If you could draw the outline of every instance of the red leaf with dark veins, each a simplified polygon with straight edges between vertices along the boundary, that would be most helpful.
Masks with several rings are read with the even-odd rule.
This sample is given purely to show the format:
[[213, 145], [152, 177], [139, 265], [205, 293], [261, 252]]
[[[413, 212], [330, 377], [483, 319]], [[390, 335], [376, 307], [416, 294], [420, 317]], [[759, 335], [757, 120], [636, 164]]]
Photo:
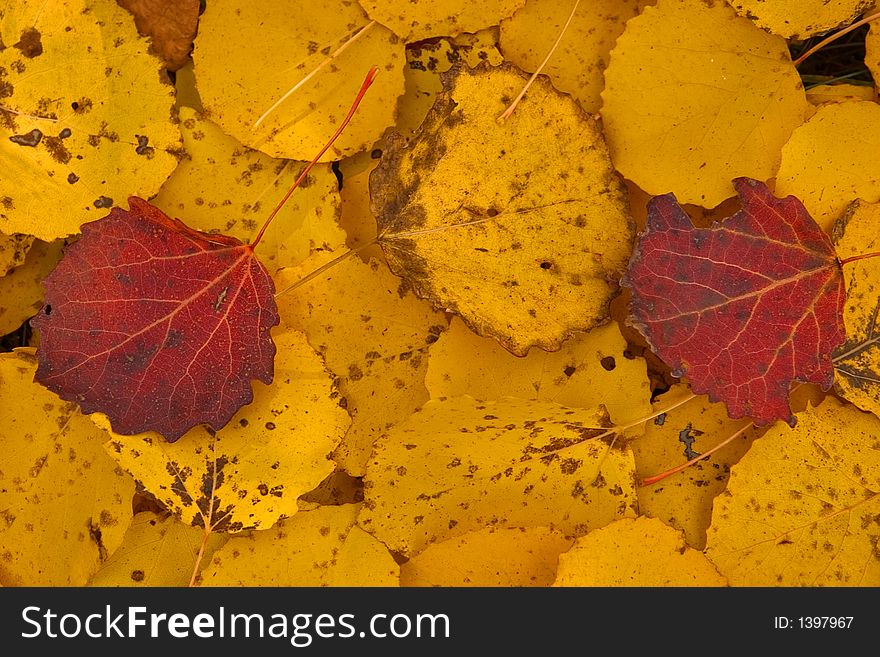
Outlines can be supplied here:
[[130, 197], [129, 212], [115, 207], [106, 218], [83, 225], [81, 239], [68, 248], [64, 258], [44, 282], [46, 297], [44, 308], [31, 324], [40, 331], [39, 364], [35, 379], [68, 401], [77, 402], [84, 413], [105, 412], [116, 432], [129, 435], [153, 429], [172, 442], [196, 425], [207, 424], [216, 429], [223, 427], [240, 407], [252, 401], [251, 379], [272, 382], [275, 347], [269, 332], [279, 321], [272, 280], [249, 246], [232, 237], [200, 233], [171, 218], [142, 199]]
[[673, 368], [674, 376], [687, 376], [694, 391], [725, 402], [732, 418], [751, 417], [758, 426], [783, 418], [792, 426], [796, 423], [787, 399], [793, 381], [816, 383], [827, 391], [834, 381], [831, 352], [844, 341], [843, 309], [846, 291], [840, 264], [831, 242], [795, 196], [778, 199], [759, 181], [739, 177], [733, 182], [742, 203], [741, 211], [707, 229], [695, 228], [672, 194], [652, 198], [649, 206], [647, 229], [641, 236], [621, 284], [632, 289], [631, 322], [643, 333], [656, 353]]

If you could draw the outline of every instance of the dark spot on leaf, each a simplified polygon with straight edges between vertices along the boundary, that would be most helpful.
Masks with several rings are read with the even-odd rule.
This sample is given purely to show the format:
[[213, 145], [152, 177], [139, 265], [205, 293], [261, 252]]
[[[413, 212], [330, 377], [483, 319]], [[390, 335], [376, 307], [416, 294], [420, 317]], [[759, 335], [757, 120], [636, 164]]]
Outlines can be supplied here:
[[68, 128], [64, 128], [59, 134], [58, 136], [60, 139], [64, 139], [68, 138], [72, 135], [72, 131]]
[[46, 316], [51, 315], [52, 311], [52, 307], [50, 304], [46, 304], [43, 309], [43, 310]]
[[570, 365], [566, 367], [565, 367], [563, 371], [566, 377], [570, 377], [576, 372], [576, 368], [577, 367]]
[[41, 34], [33, 27], [29, 27], [23, 31], [18, 42], [12, 46], [21, 51], [23, 56], [30, 59], [40, 56], [43, 52], [43, 47], [41, 41]]
[[242, 418], [239, 420], [239, 424], [242, 428], [246, 428], [249, 424], [248, 420], [246, 418]]
[[144, 571], [140, 570], [133, 570], [131, 574], [131, 579], [136, 582], [140, 582], [144, 580], [145, 576]]
[[51, 157], [58, 163], [65, 164], [71, 160], [71, 155], [64, 144], [61, 137], [46, 137], [45, 141], [45, 145]]
[[135, 135], [138, 143], [135, 150], [138, 155], [143, 155], [150, 158], [155, 154], [155, 148], [148, 146], [149, 139], [147, 136], [139, 135]]
[[273, 422], [268, 422], [265, 424], [265, 428], [268, 430], [273, 430], [277, 427], [276, 426]]
[[39, 144], [42, 139], [43, 135], [41, 131], [37, 129], [33, 129], [31, 132], [23, 135], [14, 135], [9, 137], [10, 141], [20, 146], [35, 147]]
[[617, 365], [613, 356], [605, 356], [600, 361], [601, 366], [607, 371], [613, 371]]
[[110, 198], [105, 196], [101, 196], [93, 202], [94, 208], [110, 208], [113, 204], [113, 200]]

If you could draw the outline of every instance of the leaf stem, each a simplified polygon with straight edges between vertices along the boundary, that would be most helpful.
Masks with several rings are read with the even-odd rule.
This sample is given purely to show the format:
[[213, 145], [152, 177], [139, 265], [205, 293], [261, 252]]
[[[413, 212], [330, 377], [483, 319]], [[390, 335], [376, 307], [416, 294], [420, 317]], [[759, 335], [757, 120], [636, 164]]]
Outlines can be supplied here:
[[305, 276], [274, 295], [276, 299], [282, 295], [292, 291], [298, 288], [317, 277], [322, 273], [354, 255], [378, 243], [378, 237], [352, 250], [348, 250], [335, 258], [322, 265]]
[[278, 107], [309, 80], [321, 70], [328, 65], [351, 45], [368, 32], [370, 28], [377, 24], [375, 20], [373, 20], [364, 26], [356, 31], [352, 36], [335, 51], [324, 59], [320, 65], [319, 65], [297, 83], [260, 116], [253, 125], [255, 129]]
[[795, 67], [799, 66], [810, 56], [825, 46], [852, 31], [880, 17], [880, 10], [862, 19], [831, 35], [806, 51], [797, 58], [793, 63]]
[[188, 587], [195, 587], [197, 577], [199, 573], [201, 562], [204, 556], [211, 530], [207, 524], [206, 526], [200, 548], [196, 558], [190, 581]]
[[843, 259], [839, 261], [841, 266], [848, 264], [852, 262], [864, 259], [876, 257], [880, 257], [880, 252], [870, 252], [872, 253], [861, 254], [853, 256]]
[[667, 477], [677, 473], [706, 458], [730, 443], [747, 430], [753, 426], [753, 422], [749, 422], [729, 437], [709, 450], [681, 465], [666, 471], [641, 480], [639, 486], [648, 486], [658, 482]]
[[576, 0], [568, 18], [553, 45], [544, 59], [526, 83], [518, 95], [508, 107], [496, 120], [499, 123], [503, 123], [511, 116], [515, 109], [537, 77], [551, 58], [561, 41], [574, 17], [581, 0]]
[[605, 432], [591, 438], [592, 440], [606, 437], [613, 434], [618, 434], [623, 432], [638, 425], [649, 421], [659, 416], [669, 412], [681, 406], [695, 398], [698, 395], [691, 393], [683, 398], [660, 410], [629, 423], [621, 425], [615, 425], [607, 429]]
[[58, 119], [56, 118], [47, 117], [24, 113], [13, 109], [3, 105], [0, 105], [0, 111], [11, 113], [11, 114], [34, 120], [48, 121], [54, 123], [58, 122]]
[[347, 114], [329, 140], [318, 153], [304, 169], [279, 203], [273, 210], [248, 248], [252, 251], [260, 241], [266, 229], [293, 193], [317, 162], [336, 140], [351, 120], [364, 96], [374, 80], [378, 72], [378, 66], [373, 66], [368, 73], [358, 93]]

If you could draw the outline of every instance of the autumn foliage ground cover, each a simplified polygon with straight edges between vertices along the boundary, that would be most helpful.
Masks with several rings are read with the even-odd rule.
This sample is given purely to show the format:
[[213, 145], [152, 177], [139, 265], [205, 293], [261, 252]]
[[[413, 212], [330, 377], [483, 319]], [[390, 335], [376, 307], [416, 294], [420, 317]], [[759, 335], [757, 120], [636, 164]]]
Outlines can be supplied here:
[[[868, 1], [581, 0], [577, 5], [549, 0], [298, 2], [83, 0], [61, 3], [0, 1], [0, 279], [0, 438], [0, 585], [745, 586], [880, 585], [880, 259], [859, 257], [880, 251], [880, 112], [871, 78], [880, 64], [875, 28], [840, 50], [852, 71], [792, 62], [810, 44], [874, 11]], [[345, 118], [371, 65], [379, 72], [344, 131], [262, 233], [268, 215]], [[502, 117], [569, 23], [558, 46], [513, 112]]]

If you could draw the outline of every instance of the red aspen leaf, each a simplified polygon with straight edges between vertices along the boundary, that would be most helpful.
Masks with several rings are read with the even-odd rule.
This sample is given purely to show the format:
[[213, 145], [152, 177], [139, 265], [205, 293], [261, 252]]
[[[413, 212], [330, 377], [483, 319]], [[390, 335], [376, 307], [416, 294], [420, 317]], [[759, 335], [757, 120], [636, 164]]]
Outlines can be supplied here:
[[32, 323], [40, 332], [39, 365], [35, 379], [66, 400], [77, 402], [84, 413], [105, 412], [117, 434], [133, 434], [154, 430], [172, 442], [199, 423], [220, 430], [240, 407], [252, 401], [251, 379], [272, 383], [275, 348], [269, 330], [279, 322], [272, 280], [249, 246], [230, 236], [210, 235], [189, 228], [138, 197], [129, 197], [129, 212], [115, 207], [106, 218], [82, 225], [82, 238], [70, 247], [56, 269], [45, 279], [46, 303]]
[[744, 207], [736, 214], [705, 229], [695, 228], [672, 194], [655, 197], [649, 204], [647, 228], [640, 238], [621, 284], [632, 289], [631, 321], [647, 339], [656, 353], [673, 368], [674, 376], [688, 376], [693, 391], [726, 403], [731, 418], [750, 417], [760, 426], [782, 418], [794, 427], [796, 421], [787, 400], [793, 381], [816, 383], [827, 391], [834, 381], [831, 352], [844, 341], [843, 309], [846, 292], [840, 263], [831, 242], [796, 197], [775, 198], [761, 181], [738, 177], [733, 183]]

